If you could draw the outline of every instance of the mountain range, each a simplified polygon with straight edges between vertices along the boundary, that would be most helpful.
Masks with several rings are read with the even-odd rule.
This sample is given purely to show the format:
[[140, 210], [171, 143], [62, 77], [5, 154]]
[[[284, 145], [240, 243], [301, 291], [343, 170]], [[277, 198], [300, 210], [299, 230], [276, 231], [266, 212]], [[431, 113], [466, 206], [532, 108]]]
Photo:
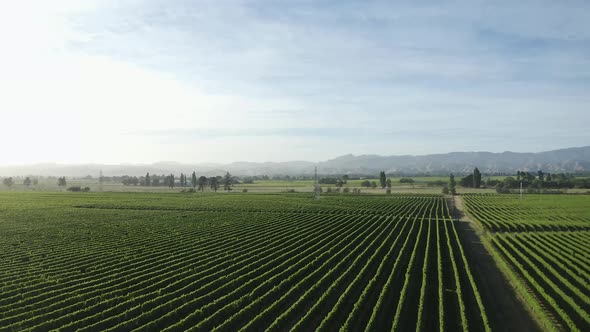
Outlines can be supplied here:
[[461, 174], [470, 173], [476, 166], [483, 174], [511, 174], [517, 171], [532, 171], [580, 173], [590, 172], [590, 146], [585, 146], [533, 153], [504, 152], [500, 153], [484, 152], [456, 152], [415, 156], [410, 155], [392, 156], [368, 155], [346, 155], [320, 162], [297, 161], [281, 162], [237, 162], [226, 164], [205, 163], [195, 164], [186, 164], [174, 162], [159, 162], [151, 164], [121, 164], [117, 165], [97, 164], [52, 164], [48, 163], [16, 166], [0, 166], [0, 176], [58, 176], [81, 177], [89, 175], [96, 177], [101, 170], [105, 176], [133, 175], [138, 176], [150, 172], [151, 174], [188, 173], [195, 171], [200, 175], [221, 175], [228, 171], [234, 175], [242, 176], [265, 175], [312, 175], [316, 166], [320, 175], [351, 174], [376, 174], [383, 169], [387, 174], [408, 175], [424, 174], [445, 175], [451, 173]]

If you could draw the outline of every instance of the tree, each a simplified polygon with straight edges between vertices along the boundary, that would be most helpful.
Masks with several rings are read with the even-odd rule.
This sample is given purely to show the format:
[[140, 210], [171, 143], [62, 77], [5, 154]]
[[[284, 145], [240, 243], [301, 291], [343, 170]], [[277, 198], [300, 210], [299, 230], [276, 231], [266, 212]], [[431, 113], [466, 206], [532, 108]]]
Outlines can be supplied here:
[[381, 171], [380, 174], [379, 179], [380, 177], [380, 182], [381, 188], [385, 188], [386, 186], [386, 175], [384, 171]]
[[473, 187], [474, 183], [474, 178], [473, 174], [470, 174], [466, 176], [462, 178], [461, 177], [460, 184], [461, 186], [466, 187]]
[[[502, 193], [508, 193], [510, 192], [509, 188], [506, 187], [503, 182], [498, 182], [495, 187], [497, 193], [501, 194]], [[516, 182], [516, 181], [513, 177], [512, 179]]]
[[34, 178], [32, 181], [33, 185], [38, 185], [39, 179], [38, 178]]
[[175, 184], [175, 178], [173, 174], [170, 174], [168, 177], [168, 185], [170, 188], [174, 188]]
[[509, 176], [505, 178], [502, 185], [502, 188], [510, 189], [511, 188], [513, 189], [518, 187], [519, 183], [519, 182], [512, 177], [510, 176]]
[[477, 167], [476, 167], [473, 172], [473, 187], [476, 188], [480, 188], [481, 184], [481, 174]]
[[540, 170], [537, 172], [538, 178], [538, 179], [540, 182], [544, 182], [545, 181], [545, 177], [543, 172], [544, 171]]
[[224, 185], [224, 190], [227, 191], [231, 191], [232, 178], [229, 172], [226, 172], [226, 176], [225, 174], [224, 179], [223, 183]]
[[454, 176], [455, 175], [451, 173], [450, 175], [449, 184], [449, 188], [448, 188], [451, 195], [456, 195], [456, 184]]
[[198, 190], [204, 191], [204, 187], [207, 185], [208, 179], [204, 176], [200, 176], [198, 182]]
[[386, 187], [389, 189], [391, 189], [392, 183], [391, 179], [387, 179], [386, 182]]
[[152, 186], [156, 187], [159, 186], [160, 186], [160, 176], [156, 175], [153, 175], [151, 178], [151, 182]]
[[61, 187], [66, 187], [67, 185], [66, 179], [65, 176], [63, 177], [58, 178], [58, 186]]
[[145, 178], [145, 185], [147, 186], [151, 186], [151, 178], [149, 172], [147, 172]]
[[371, 184], [371, 188], [373, 189], [377, 188], [377, 183], [374, 181], [372, 181]]
[[192, 172], [191, 180], [191, 184], [194, 190], [195, 187], [196, 189], [197, 183], [197, 179], [195, 171]]
[[450, 193], [449, 189], [446, 185], [444, 186], [443, 186], [442, 190], [442, 194], [448, 195]]
[[32, 182], [30, 178], [28, 177], [27, 176], [23, 182], [23, 185], [27, 187], [29, 187], [30, 186]]
[[217, 191], [219, 187], [219, 183], [217, 177], [210, 177], [208, 181], [211, 188], [213, 190], [216, 192]]
[[3, 184], [10, 188], [11, 188], [14, 183], [14, 181], [12, 177], [7, 177], [9, 178], [4, 178], [3, 180]]

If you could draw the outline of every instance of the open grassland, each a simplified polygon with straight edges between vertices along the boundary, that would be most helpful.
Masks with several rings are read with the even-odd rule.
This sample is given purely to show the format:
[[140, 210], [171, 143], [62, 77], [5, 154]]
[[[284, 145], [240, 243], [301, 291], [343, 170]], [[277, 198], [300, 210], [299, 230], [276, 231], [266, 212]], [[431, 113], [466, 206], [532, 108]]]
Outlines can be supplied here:
[[224, 195], [133, 193], [0, 193], [0, 330], [28, 331], [60, 330], [104, 331], [161, 330], [165, 331], [286, 330], [308, 331], [315, 330], [385, 331], [490, 330], [485, 308], [445, 201], [437, 195], [326, 196], [317, 201], [304, 194], [240, 194]]
[[497, 263], [518, 291], [522, 299], [536, 316], [545, 330], [590, 331], [590, 230], [590, 196], [552, 195], [526, 195], [521, 199], [516, 195], [469, 195], [465, 197], [468, 212], [487, 229], [495, 233], [488, 233], [484, 238]]

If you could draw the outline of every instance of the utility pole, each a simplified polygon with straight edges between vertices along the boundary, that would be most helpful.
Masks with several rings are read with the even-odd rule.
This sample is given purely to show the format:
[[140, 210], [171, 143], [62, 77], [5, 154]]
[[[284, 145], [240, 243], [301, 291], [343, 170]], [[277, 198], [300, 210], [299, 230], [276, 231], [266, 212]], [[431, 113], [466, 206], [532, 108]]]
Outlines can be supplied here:
[[522, 187], [522, 180], [520, 183], [520, 199], [522, 199], [523, 188]]
[[319, 185], [317, 171], [317, 165], [314, 170], [314, 192], [315, 190], [314, 197], [315, 199], [319, 199], [320, 197], [320, 190], [321, 190]]

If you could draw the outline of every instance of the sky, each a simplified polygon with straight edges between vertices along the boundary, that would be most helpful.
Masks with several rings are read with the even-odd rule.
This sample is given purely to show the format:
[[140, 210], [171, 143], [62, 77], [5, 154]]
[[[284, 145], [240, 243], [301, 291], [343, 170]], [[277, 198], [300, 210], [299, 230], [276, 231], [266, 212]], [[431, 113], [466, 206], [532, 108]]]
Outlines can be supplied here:
[[0, 165], [47, 162], [68, 163], [148, 163], [160, 161], [199, 162], [326, 160], [345, 154], [416, 155], [456, 151], [535, 152], [590, 144], [590, 1], [296, 1], [74, 0], [0, 1]]

